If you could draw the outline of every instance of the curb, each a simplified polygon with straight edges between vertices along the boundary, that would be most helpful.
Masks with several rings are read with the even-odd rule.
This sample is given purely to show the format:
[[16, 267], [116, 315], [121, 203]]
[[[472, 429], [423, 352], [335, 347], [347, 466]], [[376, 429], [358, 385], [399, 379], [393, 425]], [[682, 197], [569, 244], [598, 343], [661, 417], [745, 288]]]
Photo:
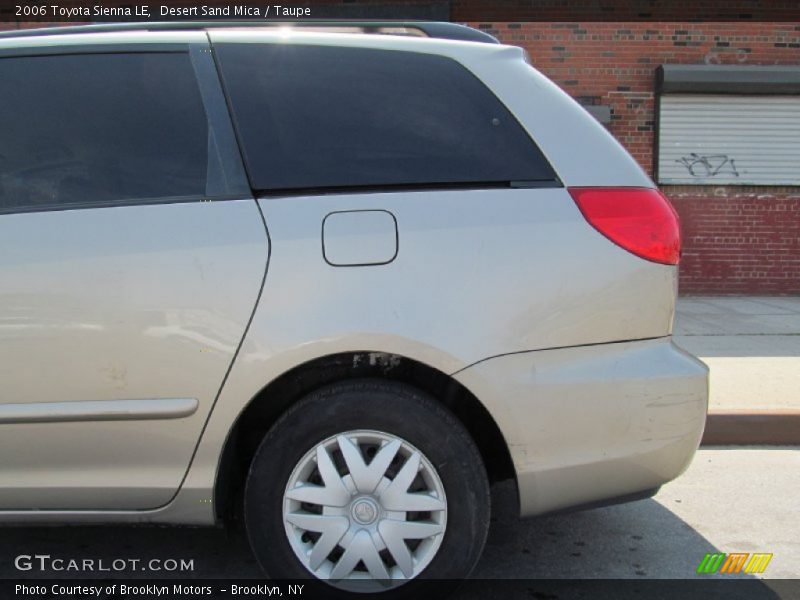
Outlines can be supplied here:
[[701, 446], [720, 445], [800, 445], [800, 409], [786, 409], [752, 410], [748, 409], [730, 410], [710, 411], [707, 416], [706, 426], [701, 442]]

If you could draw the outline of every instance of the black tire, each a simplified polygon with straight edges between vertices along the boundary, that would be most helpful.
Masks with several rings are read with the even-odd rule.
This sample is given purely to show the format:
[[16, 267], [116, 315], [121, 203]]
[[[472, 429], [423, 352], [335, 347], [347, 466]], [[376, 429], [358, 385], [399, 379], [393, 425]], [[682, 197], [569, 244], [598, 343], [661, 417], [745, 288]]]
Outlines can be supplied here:
[[297, 558], [286, 536], [282, 513], [283, 494], [292, 471], [306, 453], [323, 440], [342, 432], [363, 429], [377, 430], [403, 438], [425, 455], [437, 471], [445, 490], [448, 513], [444, 539], [432, 561], [418, 578], [394, 589], [393, 593], [410, 591], [420, 579], [462, 580], [473, 570], [482, 553], [490, 523], [490, 494], [488, 480], [482, 459], [469, 433], [452, 413], [423, 391], [402, 383], [381, 380], [361, 379], [332, 384], [310, 394], [291, 407], [266, 434], [255, 455], [247, 479], [245, 493], [245, 524], [252, 549], [263, 570], [271, 577], [285, 579], [306, 579], [314, 577]]

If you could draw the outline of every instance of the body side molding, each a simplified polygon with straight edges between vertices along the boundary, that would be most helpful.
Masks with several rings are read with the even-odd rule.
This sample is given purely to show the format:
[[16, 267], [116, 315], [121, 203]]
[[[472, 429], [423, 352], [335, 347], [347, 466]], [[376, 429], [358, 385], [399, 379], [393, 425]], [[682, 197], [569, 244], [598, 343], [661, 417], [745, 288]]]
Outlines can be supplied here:
[[195, 413], [199, 405], [198, 400], [194, 398], [165, 398], [161, 399], [140, 399], [84, 401], [50, 402], [10, 404], [0, 404], [0, 424], [93, 421], [149, 420], [158, 419], [174, 419], [186, 417]]

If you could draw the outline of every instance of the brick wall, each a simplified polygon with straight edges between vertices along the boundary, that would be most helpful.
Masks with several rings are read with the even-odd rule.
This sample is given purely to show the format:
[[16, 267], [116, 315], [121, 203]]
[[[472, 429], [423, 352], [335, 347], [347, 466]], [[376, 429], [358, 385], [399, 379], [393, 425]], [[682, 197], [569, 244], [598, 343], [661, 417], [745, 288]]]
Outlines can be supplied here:
[[681, 268], [680, 291], [685, 294], [800, 294], [800, 191], [791, 188], [678, 186], [670, 186], [664, 188], [681, 216], [684, 245]]
[[[796, 23], [633, 23], [588, 22], [584, 23], [500, 23], [472, 22], [473, 26], [491, 32], [505, 42], [526, 48], [534, 65], [582, 103], [608, 105], [613, 110], [609, 130], [622, 142], [648, 173], [653, 174], [654, 121], [654, 69], [661, 64], [800, 65], [800, 25]], [[684, 239], [684, 255], [680, 275], [680, 292], [698, 294], [800, 294], [800, 188], [684, 187], [665, 187], [681, 217]]]

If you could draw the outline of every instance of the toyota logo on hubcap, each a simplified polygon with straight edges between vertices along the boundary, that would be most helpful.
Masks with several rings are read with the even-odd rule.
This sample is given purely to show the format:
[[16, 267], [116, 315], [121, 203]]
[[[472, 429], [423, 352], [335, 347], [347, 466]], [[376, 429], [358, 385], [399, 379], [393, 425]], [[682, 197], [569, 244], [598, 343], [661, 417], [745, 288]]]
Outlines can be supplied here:
[[352, 513], [353, 517], [358, 523], [366, 525], [375, 521], [377, 514], [377, 509], [373, 502], [367, 499], [361, 499], [353, 504]]

